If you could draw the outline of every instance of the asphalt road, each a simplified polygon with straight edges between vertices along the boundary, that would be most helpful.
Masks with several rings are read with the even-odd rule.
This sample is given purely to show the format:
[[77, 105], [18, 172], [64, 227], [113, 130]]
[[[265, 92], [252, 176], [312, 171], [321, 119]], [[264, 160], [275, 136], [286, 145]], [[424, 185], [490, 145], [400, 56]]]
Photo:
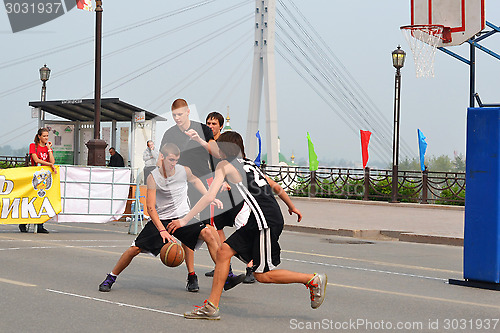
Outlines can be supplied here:
[[[208, 297], [212, 280], [203, 274], [213, 267], [205, 247], [196, 252], [196, 267], [200, 282], [200, 290], [197, 294], [185, 291], [186, 267], [167, 268], [156, 258], [141, 253], [120, 276], [110, 293], [98, 292], [98, 286], [134, 238], [125, 223], [99, 224], [76, 224], [46, 224], [51, 234], [20, 234], [16, 226], [0, 225], [0, 332], [259, 332], [312, 331], [477, 332], [479, 327], [484, 331], [500, 331], [500, 292], [449, 285], [448, 278], [462, 279], [462, 247], [363, 240], [333, 236], [284, 232], [281, 239], [282, 253], [282, 268], [306, 272], [327, 272], [329, 280], [326, 299], [318, 310], [311, 310], [308, 291], [303, 285], [241, 285], [223, 294], [220, 306], [221, 321], [186, 320], [182, 317], [183, 313], [202, 303]], [[244, 265], [234, 259], [233, 267], [243, 273]]]

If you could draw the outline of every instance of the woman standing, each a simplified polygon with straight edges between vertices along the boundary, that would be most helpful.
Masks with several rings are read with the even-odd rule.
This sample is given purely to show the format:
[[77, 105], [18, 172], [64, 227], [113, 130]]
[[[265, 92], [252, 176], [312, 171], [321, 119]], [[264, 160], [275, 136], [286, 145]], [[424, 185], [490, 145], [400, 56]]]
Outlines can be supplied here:
[[[31, 143], [29, 147], [29, 153], [32, 166], [50, 166], [55, 174], [56, 172], [56, 167], [54, 166], [55, 160], [53, 155], [52, 144], [49, 140], [49, 132], [47, 128], [40, 128], [37, 133], [34, 139], [34, 143]], [[37, 229], [37, 233], [49, 233], [48, 230], [44, 228], [43, 224], [38, 224]], [[19, 228], [21, 232], [27, 232], [26, 224], [20, 224]]]

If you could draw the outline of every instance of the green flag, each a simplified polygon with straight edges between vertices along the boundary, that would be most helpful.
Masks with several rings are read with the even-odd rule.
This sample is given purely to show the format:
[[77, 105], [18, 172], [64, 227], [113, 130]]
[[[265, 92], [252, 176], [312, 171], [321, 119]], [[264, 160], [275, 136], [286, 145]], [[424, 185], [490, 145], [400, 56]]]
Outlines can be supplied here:
[[317, 156], [314, 150], [314, 146], [311, 140], [309, 133], [307, 132], [308, 145], [309, 159], [309, 167], [310, 171], [314, 171], [318, 169], [318, 163]]

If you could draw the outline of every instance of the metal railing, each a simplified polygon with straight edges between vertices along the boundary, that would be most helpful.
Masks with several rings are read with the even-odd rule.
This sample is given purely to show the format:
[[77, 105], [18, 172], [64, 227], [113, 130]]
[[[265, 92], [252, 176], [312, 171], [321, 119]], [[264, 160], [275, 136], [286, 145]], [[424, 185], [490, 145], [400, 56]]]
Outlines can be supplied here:
[[0, 168], [2, 169], [18, 167], [22, 167], [29, 166], [29, 154], [27, 154], [23, 157], [15, 156], [0, 156]]
[[[310, 171], [308, 167], [284, 166], [271, 166], [262, 164], [261, 168], [266, 175], [281, 185], [288, 194], [294, 196], [353, 199], [366, 200], [390, 201], [392, 194], [392, 170], [379, 169], [333, 168], [319, 168], [315, 171]], [[465, 205], [465, 172], [432, 172], [427, 170], [423, 172], [413, 171], [398, 171], [398, 189], [397, 200], [401, 202], [411, 202], [425, 204], [438, 204]]]
[[[327, 168], [321, 167], [314, 171], [310, 171], [308, 167], [294, 166], [272, 166], [262, 163], [261, 168], [265, 174], [280, 184], [289, 195], [307, 197], [339, 198], [350, 199], [390, 201], [392, 193], [392, 170], [385, 169], [335, 168]], [[465, 172], [436, 172], [427, 170], [423, 172], [415, 171], [398, 171], [398, 201], [429, 204], [465, 205]], [[29, 162], [29, 154], [24, 157], [0, 156], [0, 168], [6, 168], [20, 166], [27, 166]], [[139, 173], [137, 173], [136, 179], [131, 181], [131, 185], [138, 185]], [[137, 212], [133, 213], [133, 220], [137, 221]], [[139, 195], [135, 195], [133, 201], [137, 200]]]

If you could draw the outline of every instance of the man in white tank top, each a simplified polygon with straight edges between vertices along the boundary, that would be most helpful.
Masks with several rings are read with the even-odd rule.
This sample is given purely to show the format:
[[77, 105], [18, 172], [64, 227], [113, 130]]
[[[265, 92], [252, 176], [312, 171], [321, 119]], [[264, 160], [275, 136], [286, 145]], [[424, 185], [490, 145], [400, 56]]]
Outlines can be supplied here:
[[[151, 218], [137, 237], [129, 249], [124, 252], [113, 269], [99, 287], [99, 291], [108, 292], [118, 276], [130, 263], [135, 256], [142, 252], [149, 253], [155, 256], [159, 254], [161, 249], [166, 242], [176, 242], [176, 238], [182, 242], [183, 247], [194, 250], [205, 241], [215, 264], [216, 253], [221, 244], [217, 232], [214, 227], [207, 225], [193, 218], [186, 226], [177, 230], [171, 234], [167, 232], [166, 227], [172, 220], [185, 216], [189, 211], [187, 192], [188, 182], [192, 183], [203, 195], [207, 191], [202, 182], [192, 174], [190, 168], [176, 164], [181, 153], [175, 144], [168, 144], [161, 149], [164, 157], [161, 163], [161, 167], [153, 170], [147, 180], [147, 196], [146, 201], [148, 214]], [[244, 279], [244, 275], [236, 277], [228, 277], [228, 285], [235, 286]], [[222, 208], [220, 200], [213, 200], [216, 205]]]

